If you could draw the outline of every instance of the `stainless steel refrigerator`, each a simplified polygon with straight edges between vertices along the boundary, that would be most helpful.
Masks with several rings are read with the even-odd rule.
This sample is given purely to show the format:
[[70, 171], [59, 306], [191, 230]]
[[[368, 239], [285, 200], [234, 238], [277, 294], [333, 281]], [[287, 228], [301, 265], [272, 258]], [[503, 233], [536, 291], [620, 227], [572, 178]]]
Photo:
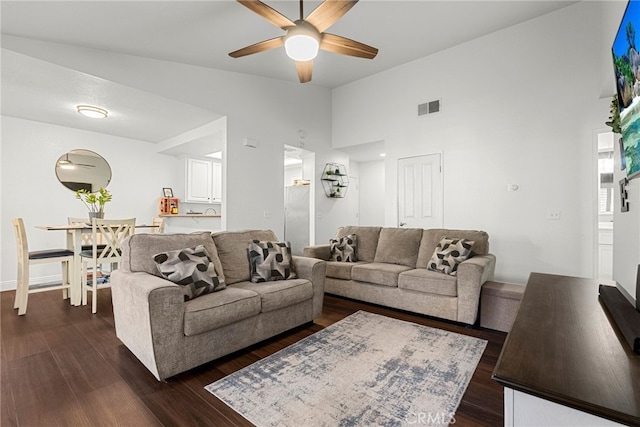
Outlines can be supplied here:
[[302, 255], [303, 248], [309, 245], [310, 239], [310, 185], [304, 185], [302, 186], [289, 186], [285, 187], [285, 240], [291, 242], [292, 254], [297, 255]]

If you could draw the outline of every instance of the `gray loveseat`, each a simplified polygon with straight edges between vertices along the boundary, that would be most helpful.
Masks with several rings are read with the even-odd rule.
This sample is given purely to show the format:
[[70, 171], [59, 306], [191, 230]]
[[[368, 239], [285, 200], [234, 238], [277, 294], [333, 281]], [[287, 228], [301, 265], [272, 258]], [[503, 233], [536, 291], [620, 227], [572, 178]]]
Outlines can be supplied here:
[[[272, 231], [243, 231], [235, 232], [180, 234], [135, 234], [126, 241], [123, 248], [121, 268], [112, 273], [112, 295], [116, 335], [153, 374], [157, 379], [162, 380], [293, 328], [312, 321], [322, 313], [325, 262], [301, 257], [293, 257], [293, 262], [298, 278], [260, 283], [251, 283], [247, 248], [251, 240], [273, 241], [278, 240]], [[185, 302], [181, 287], [162, 277], [152, 257], [157, 253], [193, 247], [203, 244], [211, 257], [217, 272], [222, 273], [227, 286], [224, 290], [207, 294]]]
[[[306, 247], [302, 255], [327, 261], [326, 269], [325, 292], [368, 302], [473, 325], [476, 322], [481, 288], [485, 282], [493, 279], [496, 259], [489, 251], [488, 233], [482, 231], [462, 230], [391, 228], [356, 226], [338, 228], [336, 238], [356, 234], [356, 262], [346, 262], [330, 261], [330, 244]], [[439, 241], [442, 237], [462, 238], [474, 241], [472, 248], [474, 255], [459, 265], [456, 276], [426, 269]]]

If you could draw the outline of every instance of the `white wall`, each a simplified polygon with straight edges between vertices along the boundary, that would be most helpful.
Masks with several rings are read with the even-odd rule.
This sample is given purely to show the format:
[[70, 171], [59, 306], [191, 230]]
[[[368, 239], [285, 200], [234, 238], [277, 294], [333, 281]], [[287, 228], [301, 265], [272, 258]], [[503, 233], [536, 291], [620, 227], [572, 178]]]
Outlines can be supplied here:
[[619, 135], [615, 135], [614, 154], [614, 191], [615, 195], [614, 202], [613, 279], [617, 282], [634, 298], [639, 298], [636, 294], [636, 280], [637, 268], [640, 263], [640, 178], [635, 178], [629, 181], [627, 188], [629, 211], [621, 213], [621, 204], [619, 183], [626, 175], [626, 171], [620, 170], [620, 148], [618, 142]]
[[385, 195], [385, 162], [381, 160], [379, 161], [363, 162], [359, 164], [359, 223], [363, 226], [380, 226], [385, 225], [385, 205], [389, 202]]
[[[153, 216], [157, 215], [157, 204], [163, 187], [180, 188], [184, 182], [180, 166], [181, 160], [174, 157], [154, 153], [154, 144], [142, 141], [129, 139], [10, 117], [2, 116], [1, 200], [0, 227], [3, 235], [0, 268], [0, 289], [15, 289], [16, 269], [16, 250], [11, 223], [11, 217], [24, 217], [30, 250], [64, 247], [65, 237], [63, 232], [36, 230], [35, 225], [66, 224], [68, 217], [87, 217], [87, 209], [75, 196], [73, 192], [60, 184], [55, 174], [55, 163], [60, 156], [72, 149], [88, 149], [96, 152], [105, 158], [112, 168], [112, 180], [108, 187], [113, 196], [113, 201], [104, 206], [106, 218], [136, 217], [138, 223], [149, 224]], [[60, 275], [60, 267], [52, 265], [33, 266], [31, 272], [34, 283], [56, 280]]]
[[[526, 283], [529, 273], [535, 271], [591, 277], [593, 272], [594, 218], [594, 172], [592, 168], [592, 132], [608, 118], [609, 95], [614, 93], [613, 75], [603, 90], [602, 61], [611, 61], [601, 37], [612, 39], [618, 24], [603, 26], [603, 7], [611, 17], [622, 2], [582, 2], [558, 11], [333, 90], [333, 139], [335, 148], [381, 140], [386, 141], [386, 225], [395, 226], [397, 222], [397, 158], [442, 152], [444, 165], [444, 225], [448, 228], [481, 229], [489, 232], [492, 252], [497, 255], [496, 280]], [[441, 98], [441, 113], [417, 118], [417, 104]], [[547, 220], [548, 210], [561, 211], [561, 221]], [[507, 192], [507, 184], [519, 184], [520, 192]], [[607, 99], [600, 99], [602, 91], [608, 92]]]

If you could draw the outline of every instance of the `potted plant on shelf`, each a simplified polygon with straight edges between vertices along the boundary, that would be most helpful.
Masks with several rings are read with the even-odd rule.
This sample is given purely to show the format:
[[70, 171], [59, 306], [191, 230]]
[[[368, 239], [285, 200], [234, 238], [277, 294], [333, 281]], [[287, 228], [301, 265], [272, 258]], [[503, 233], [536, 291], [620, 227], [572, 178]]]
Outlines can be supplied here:
[[611, 127], [613, 132], [618, 134], [622, 134], [621, 128], [620, 117], [617, 94], [614, 94], [610, 106], [610, 113], [609, 121], [605, 122], [606, 125]]
[[89, 210], [89, 219], [98, 218], [104, 218], [104, 205], [112, 200], [112, 196], [109, 191], [101, 187], [96, 193], [92, 193], [84, 189], [78, 190], [76, 192], [76, 198], [82, 201]]

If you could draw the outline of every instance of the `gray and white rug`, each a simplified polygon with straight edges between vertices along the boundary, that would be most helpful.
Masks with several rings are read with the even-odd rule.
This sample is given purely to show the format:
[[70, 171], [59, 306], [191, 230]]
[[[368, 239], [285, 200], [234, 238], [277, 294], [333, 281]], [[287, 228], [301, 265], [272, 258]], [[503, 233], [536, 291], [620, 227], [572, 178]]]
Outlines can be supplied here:
[[256, 426], [405, 426], [414, 425], [444, 426], [455, 420], [455, 412], [486, 346], [487, 341], [366, 312], [360, 311], [276, 353], [204, 387]]

